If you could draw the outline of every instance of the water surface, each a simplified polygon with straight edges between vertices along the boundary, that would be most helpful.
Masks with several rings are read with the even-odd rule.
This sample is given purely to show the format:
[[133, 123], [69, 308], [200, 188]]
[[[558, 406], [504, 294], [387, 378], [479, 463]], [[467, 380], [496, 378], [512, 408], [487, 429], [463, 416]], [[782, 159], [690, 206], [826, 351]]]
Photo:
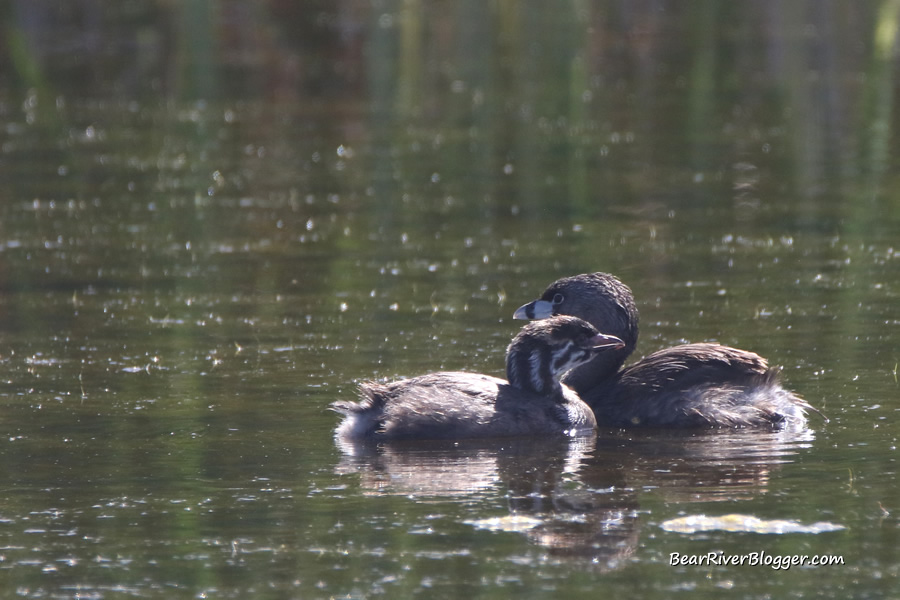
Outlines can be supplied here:
[[[603, 2], [565, 5], [339, 3], [293, 14], [272, 4], [253, 12], [228, 2], [205, 15], [139, 3], [96, 20], [87, 1], [85, 16], [19, 7], [3, 16], [21, 35], [3, 49], [0, 175], [0, 419], [3, 499], [0, 509], [0, 572], [7, 593], [36, 598], [199, 597], [578, 597], [717, 598], [724, 589], [741, 597], [883, 597], [895, 592], [897, 573], [897, 242], [900, 232], [891, 110], [893, 59], [885, 61], [876, 28], [897, 18], [892, 3], [725, 7], [715, 3]], [[511, 313], [559, 276], [594, 270], [615, 272], [634, 289], [642, 317], [638, 355], [685, 341], [715, 341], [757, 351], [782, 368], [786, 384], [828, 414], [801, 432], [606, 432], [588, 438], [389, 444], [371, 449], [335, 445], [329, 402], [355, 397], [358, 382], [458, 369], [501, 375], [505, 348], [520, 326]], [[674, 532], [661, 524], [686, 515], [734, 515], [844, 527], [823, 533]], [[839, 555], [845, 564], [827, 567], [669, 566], [671, 553], [700, 554]], [[109, 42], [92, 46], [94, 27]]]

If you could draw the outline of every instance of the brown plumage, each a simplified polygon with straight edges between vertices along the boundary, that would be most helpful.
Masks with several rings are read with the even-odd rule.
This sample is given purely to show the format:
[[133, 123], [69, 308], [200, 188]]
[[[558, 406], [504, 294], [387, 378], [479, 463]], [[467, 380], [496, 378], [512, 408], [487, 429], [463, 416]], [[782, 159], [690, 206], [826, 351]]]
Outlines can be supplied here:
[[539, 319], [561, 314], [577, 316], [624, 341], [623, 348], [603, 353], [589, 363], [571, 371], [563, 380], [591, 406], [600, 426], [699, 427], [805, 426], [807, 410], [816, 410], [803, 399], [782, 387], [778, 380], [778, 371], [770, 367], [765, 359], [752, 352], [711, 343], [686, 344], [659, 350], [626, 367], [621, 367], [635, 348], [638, 336], [638, 313], [631, 290], [614, 276], [604, 273], [592, 273], [559, 279], [548, 287], [540, 298], [519, 308], [513, 317], [523, 319]]
[[559, 381], [564, 373], [599, 354], [624, 345], [618, 338], [601, 334], [591, 325], [575, 317], [556, 317], [526, 325], [510, 344], [507, 353], [507, 381], [487, 375], [459, 372], [440, 372], [387, 383], [365, 383], [361, 385], [362, 400], [358, 402], [340, 401], [333, 404], [332, 409], [345, 415], [345, 420], [337, 427], [336, 435], [343, 440], [378, 439], [453, 439], [562, 433], [589, 431], [596, 425], [592, 411], [573, 391]]

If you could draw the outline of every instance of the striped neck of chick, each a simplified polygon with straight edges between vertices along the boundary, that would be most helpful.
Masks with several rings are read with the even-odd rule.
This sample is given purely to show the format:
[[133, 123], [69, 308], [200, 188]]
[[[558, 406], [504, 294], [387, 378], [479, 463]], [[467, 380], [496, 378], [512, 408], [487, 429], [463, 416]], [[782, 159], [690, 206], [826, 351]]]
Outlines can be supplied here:
[[566, 316], [559, 316], [528, 323], [513, 340], [507, 350], [507, 380], [512, 386], [538, 395], [562, 399], [563, 393], [560, 380], [566, 372], [589, 361], [604, 348], [622, 347], [623, 343], [618, 337], [602, 335], [590, 324], [578, 318]]

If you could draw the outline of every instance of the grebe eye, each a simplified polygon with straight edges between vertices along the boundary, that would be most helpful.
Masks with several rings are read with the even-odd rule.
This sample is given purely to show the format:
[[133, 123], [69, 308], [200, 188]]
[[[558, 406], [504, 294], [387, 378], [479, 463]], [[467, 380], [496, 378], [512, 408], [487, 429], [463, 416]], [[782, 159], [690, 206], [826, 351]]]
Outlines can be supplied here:
[[558, 293], [556, 294], [555, 294], [552, 300], [552, 304], [555, 306], [561, 304], [565, 299], [563, 295], [559, 293]]

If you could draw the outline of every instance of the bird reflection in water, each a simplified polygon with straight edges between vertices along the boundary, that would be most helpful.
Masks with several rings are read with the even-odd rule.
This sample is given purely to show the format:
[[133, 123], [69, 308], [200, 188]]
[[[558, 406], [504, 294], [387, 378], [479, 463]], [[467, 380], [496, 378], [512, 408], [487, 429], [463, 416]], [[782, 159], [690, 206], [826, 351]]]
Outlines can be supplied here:
[[415, 501], [452, 502], [506, 501], [507, 511], [502, 514], [479, 513], [461, 520], [477, 529], [520, 533], [555, 559], [583, 561], [589, 568], [606, 571], [621, 567], [638, 547], [642, 519], [640, 497], [651, 492], [668, 502], [689, 503], [747, 499], [767, 492], [772, 472], [791, 462], [794, 454], [812, 444], [813, 431], [752, 431], [711, 432], [610, 430], [572, 438], [364, 442], [341, 445], [342, 456], [335, 470], [340, 474], [358, 476], [362, 495], [403, 495]]

